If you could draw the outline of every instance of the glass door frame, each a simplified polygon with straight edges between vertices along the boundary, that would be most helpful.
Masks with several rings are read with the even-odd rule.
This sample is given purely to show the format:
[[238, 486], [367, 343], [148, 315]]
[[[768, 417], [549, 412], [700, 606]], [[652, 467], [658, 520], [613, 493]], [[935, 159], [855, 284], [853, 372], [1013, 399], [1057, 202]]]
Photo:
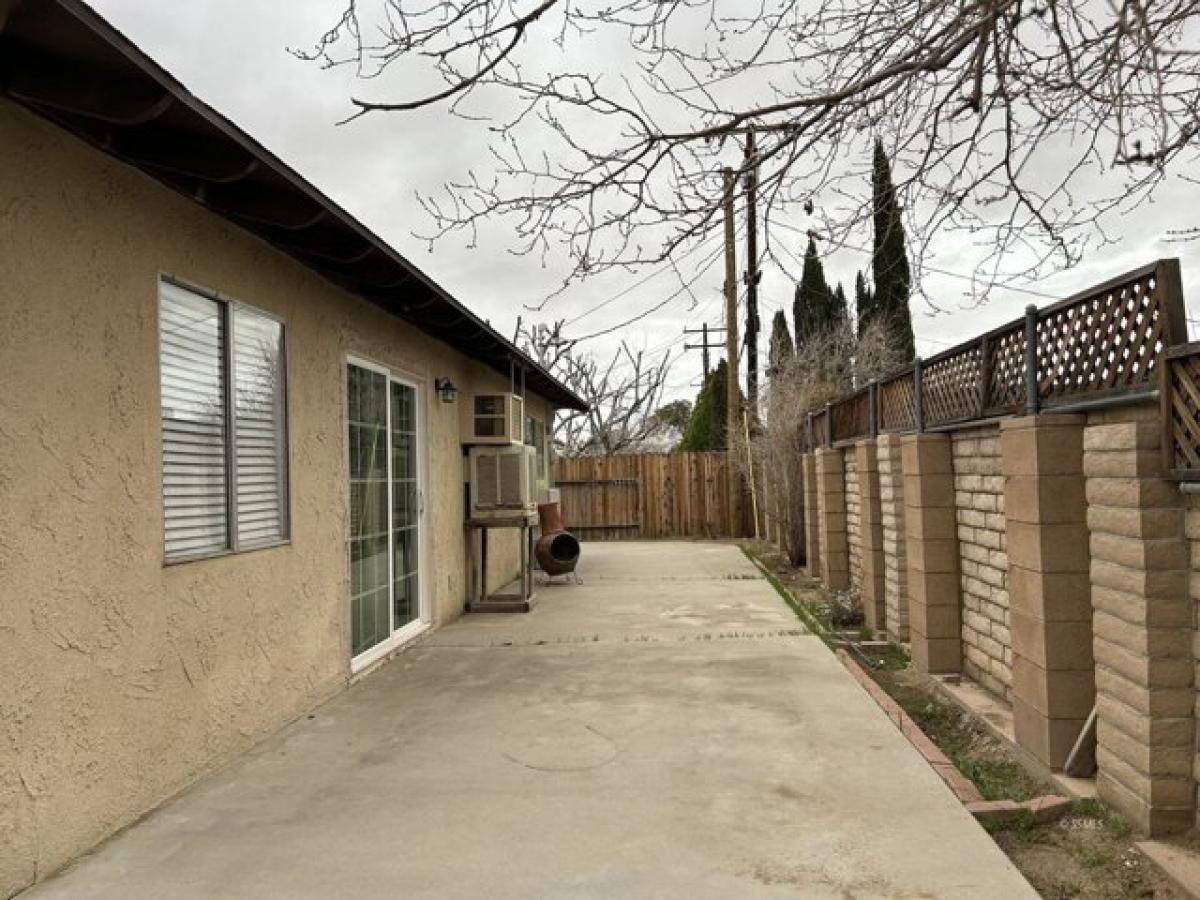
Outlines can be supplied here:
[[[419, 377], [361, 357], [347, 354], [341, 377], [345, 385], [344, 404], [343, 439], [346, 443], [344, 482], [346, 486], [347, 521], [349, 525], [350, 450], [348, 413], [350, 409], [348, 368], [353, 366], [384, 376], [386, 380], [386, 405], [388, 574], [389, 637], [351, 658], [351, 673], [355, 675], [431, 627], [432, 619], [429, 599], [426, 531], [429, 523], [428, 484], [428, 442], [426, 415], [425, 381]], [[415, 404], [418, 510], [417, 531], [417, 580], [418, 614], [416, 619], [395, 630], [395, 597], [394, 464], [392, 442], [392, 405], [391, 392], [393, 382], [412, 389]], [[347, 633], [351, 634], [353, 611], [353, 596], [351, 592], [349, 534], [347, 534]]]

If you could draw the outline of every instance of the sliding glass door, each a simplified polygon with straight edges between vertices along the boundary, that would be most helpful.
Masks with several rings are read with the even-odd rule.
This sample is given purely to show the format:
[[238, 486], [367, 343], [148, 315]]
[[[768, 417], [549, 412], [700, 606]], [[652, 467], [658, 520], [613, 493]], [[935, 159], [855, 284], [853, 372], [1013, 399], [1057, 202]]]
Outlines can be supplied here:
[[385, 650], [419, 627], [423, 612], [420, 561], [423, 496], [420, 457], [420, 410], [416, 386], [372, 365], [353, 363], [348, 364], [348, 423], [350, 498], [349, 549], [350, 562], [352, 654], [356, 661]]
[[410, 385], [393, 380], [390, 384], [391, 415], [392, 515], [392, 595], [393, 628], [398, 629], [420, 618], [418, 561], [421, 492], [418, 474], [416, 390]]

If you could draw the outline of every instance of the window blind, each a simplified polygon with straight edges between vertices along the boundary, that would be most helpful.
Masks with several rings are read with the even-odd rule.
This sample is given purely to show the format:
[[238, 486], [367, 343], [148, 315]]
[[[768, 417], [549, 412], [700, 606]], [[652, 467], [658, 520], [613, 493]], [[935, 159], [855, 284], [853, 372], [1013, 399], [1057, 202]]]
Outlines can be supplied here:
[[287, 499], [284, 338], [283, 324], [250, 308], [229, 304], [163, 281], [160, 293], [160, 353], [163, 459], [164, 540], [166, 558], [170, 561], [280, 542], [288, 536]]
[[165, 282], [160, 293], [160, 366], [165, 550], [168, 560], [223, 550], [229, 546], [226, 440], [225, 331], [222, 304]]
[[281, 541], [286, 535], [286, 498], [284, 397], [283, 328], [279, 322], [240, 306], [234, 309], [233, 333], [237, 534], [240, 547]]

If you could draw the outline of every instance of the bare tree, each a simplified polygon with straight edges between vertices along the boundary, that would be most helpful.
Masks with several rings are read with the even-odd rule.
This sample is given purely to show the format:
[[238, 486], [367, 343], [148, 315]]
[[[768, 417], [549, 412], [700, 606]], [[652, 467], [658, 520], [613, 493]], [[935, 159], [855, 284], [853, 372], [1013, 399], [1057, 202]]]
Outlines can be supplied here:
[[[438, 85], [427, 92], [354, 98], [350, 118], [442, 104], [459, 116], [489, 120], [492, 171], [467, 174], [424, 202], [434, 221], [429, 237], [474, 230], [482, 220], [503, 215], [515, 224], [520, 251], [537, 253], [564, 244], [574, 264], [568, 281], [604, 268], [665, 260], [682, 244], [701, 240], [719, 228], [719, 161], [757, 167], [765, 227], [796, 227], [787, 218], [793, 200], [814, 211], [806, 224], [837, 248], [869, 213], [867, 141], [880, 135], [897, 165], [897, 191], [910, 219], [918, 271], [930, 238], [945, 228], [967, 228], [992, 250], [984, 281], [999, 283], [1077, 261], [1086, 248], [1105, 241], [1107, 218], [1142, 202], [1173, 172], [1195, 159], [1200, 120], [1200, 3], [1195, 0], [693, 0], [345, 0], [345, 11], [314, 47], [297, 55], [331, 66], [352, 65], [368, 79], [388, 71], [399, 85]], [[758, 135], [758, 156], [744, 163], [723, 143], [751, 126]], [[996, 268], [1014, 250], [1028, 263], [1017, 273]]]
[[807, 413], [849, 393], [856, 379], [864, 381], [898, 369], [903, 362], [903, 350], [890, 339], [886, 327], [875, 321], [856, 337], [850, 323], [843, 322], [801, 343], [773, 372], [766, 391], [766, 416], [750, 438], [749, 449], [743, 436], [735, 435], [734, 459], [749, 484], [749, 467], [753, 464], [760, 508], [779, 525], [785, 549], [794, 565], [801, 561], [803, 518], [802, 486], [796, 464], [804, 450], [803, 441]]
[[562, 336], [563, 323], [527, 325], [518, 318], [514, 342], [588, 403], [587, 412], [559, 411], [553, 426], [553, 440], [556, 452], [562, 456], [608, 455], [639, 450], [670, 426], [657, 413], [661, 401], [672, 356], [669, 352], [653, 362], [646, 359], [643, 351], [632, 351], [624, 341], [610, 359], [602, 361], [578, 349], [577, 342]]

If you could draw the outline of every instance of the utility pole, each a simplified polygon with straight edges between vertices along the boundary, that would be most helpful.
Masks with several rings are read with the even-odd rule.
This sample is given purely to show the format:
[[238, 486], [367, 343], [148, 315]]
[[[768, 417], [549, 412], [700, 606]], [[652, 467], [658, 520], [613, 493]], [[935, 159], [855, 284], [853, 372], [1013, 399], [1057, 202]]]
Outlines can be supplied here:
[[737, 516], [740, 524], [741, 496], [741, 479], [737, 477], [737, 462], [735, 457], [734, 436], [738, 433], [739, 421], [742, 415], [738, 371], [737, 277], [734, 214], [734, 194], [736, 187], [736, 179], [732, 169], [726, 166], [723, 170], [723, 189], [725, 260], [725, 275], [724, 286], [726, 306], [725, 314], [727, 373], [727, 406], [726, 439], [729, 470], [727, 502], [731, 517]]
[[757, 234], [757, 166], [755, 132], [752, 127], [746, 131], [745, 157], [745, 180], [747, 227], [746, 298], [747, 403], [751, 424], [757, 423], [758, 409], [758, 339], [760, 328], [758, 312], [758, 284], [761, 276], [758, 267]]
[[[736, 259], [734, 211], [735, 175], [731, 168], [727, 167], [723, 169], [724, 189], [724, 216], [725, 272], [724, 288], [726, 305], [725, 320], [726, 355], [728, 372], [727, 383], [727, 447], [732, 455], [733, 437], [737, 434], [741, 414], [739, 398], [738, 357], [737, 290], [738, 285]], [[731, 478], [731, 490], [734, 482]]]
[[722, 343], [709, 343], [709, 331], [719, 332], [724, 330], [724, 326], [710, 326], [705, 322], [700, 329], [683, 328], [684, 335], [702, 335], [702, 342], [698, 344], [684, 344], [684, 351], [699, 349], [703, 351], [703, 373], [706, 381], [711, 369], [709, 350], [722, 347]]

